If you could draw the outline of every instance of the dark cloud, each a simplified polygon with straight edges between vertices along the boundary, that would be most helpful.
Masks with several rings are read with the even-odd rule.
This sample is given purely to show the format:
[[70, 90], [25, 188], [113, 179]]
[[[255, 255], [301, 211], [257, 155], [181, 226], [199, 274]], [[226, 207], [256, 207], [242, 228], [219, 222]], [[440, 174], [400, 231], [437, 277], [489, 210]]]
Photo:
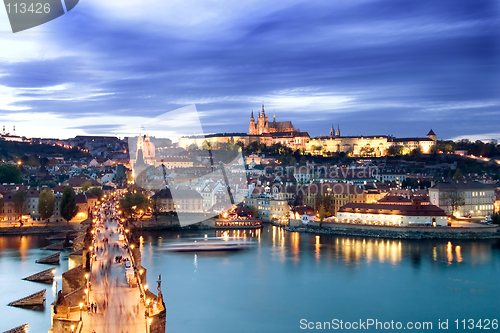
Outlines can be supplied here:
[[[495, 1], [481, 0], [381, 0], [356, 2], [306, 2], [273, 12], [265, 12], [237, 23], [227, 33], [203, 39], [183, 38], [161, 28], [118, 25], [84, 6], [79, 7], [57, 23], [62, 31], [54, 37], [58, 47], [74, 49], [82, 56], [66, 57], [48, 61], [35, 61], [0, 65], [1, 72], [7, 74], [0, 78], [0, 84], [18, 88], [37, 88], [65, 84], [72, 88], [63, 94], [80, 96], [76, 99], [36, 99], [17, 103], [31, 106], [34, 112], [55, 112], [70, 119], [97, 113], [117, 116], [138, 115], [154, 116], [194, 102], [201, 112], [206, 131], [247, 131], [250, 110], [256, 110], [274, 96], [279, 120], [290, 119], [298, 127], [313, 135], [326, 134], [331, 123], [340, 123], [344, 134], [363, 134], [424, 135], [432, 127], [440, 137], [498, 131], [491, 119], [499, 116], [498, 79], [499, 58], [498, 47], [498, 12]], [[301, 101], [300, 88], [304, 98], [314, 94], [351, 97], [352, 101], [340, 110], [335, 104], [280, 106], [279, 97], [289, 97], [287, 91], [293, 91], [297, 102]], [[95, 127], [95, 132], [112, 133], [114, 127]], [[38, 97], [37, 92], [25, 91], [23, 97]], [[228, 128], [228, 118], [233, 125]]]

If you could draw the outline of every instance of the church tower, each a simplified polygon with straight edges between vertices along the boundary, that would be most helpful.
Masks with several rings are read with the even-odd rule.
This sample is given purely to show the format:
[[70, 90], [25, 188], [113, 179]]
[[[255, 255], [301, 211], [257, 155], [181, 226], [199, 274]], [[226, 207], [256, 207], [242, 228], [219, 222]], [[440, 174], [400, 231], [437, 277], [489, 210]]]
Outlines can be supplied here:
[[253, 113], [253, 111], [252, 110], [251, 117], [249, 127], [249, 135], [255, 135], [257, 134], [255, 121]]
[[335, 133], [334, 127], [332, 123], [332, 125], [330, 131], [330, 137], [333, 137]]
[[428, 138], [434, 141], [435, 143], [437, 140], [437, 135], [433, 132], [432, 128], [426, 136]]
[[336, 135], [337, 137], [340, 136], [340, 132], [339, 125], [337, 125]]
[[[137, 142], [136, 155], [139, 150], [141, 150], [142, 152], [143, 148], [143, 142], [144, 144], [143, 138], [141, 132], [138, 137]], [[137, 154], [136, 157], [137, 159]]]
[[259, 134], [265, 133], [267, 132], [268, 124], [268, 118], [265, 113], [264, 106], [264, 104], [262, 104], [262, 109], [261, 113], [258, 118], [257, 123], [257, 134], [261, 135]]
[[143, 148], [144, 160], [146, 164], [154, 164], [156, 159], [155, 156], [155, 148], [154, 144], [150, 141], [150, 139], [148, 135], [146, 135], [144, 139]]

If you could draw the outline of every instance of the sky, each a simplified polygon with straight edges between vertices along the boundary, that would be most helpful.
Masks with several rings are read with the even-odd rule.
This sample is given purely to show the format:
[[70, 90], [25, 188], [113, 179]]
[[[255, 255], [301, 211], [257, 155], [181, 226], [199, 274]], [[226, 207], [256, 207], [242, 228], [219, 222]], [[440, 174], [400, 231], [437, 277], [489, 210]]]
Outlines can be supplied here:
[[440, 139], [500, 139], [499, 53], [500, 29], [499, 3], [494, 0], [289, 0], [285, 1], [235, 0], [81, 0], [74, 9], [53, 21], [22, 32], [12, 33], [5, 7], [0, 7], [0, 122], [10, 133], [15, 124], [17, 136], [68, 138], [77, 135], [114, 135], [122, 137], [150, 131], [152, 135], [163, 136], [150, 124], [167, 112], [187, 107], [196, 109], [203, 132], [247, 132], [251, 112], [258, 113], [263, 103], [270, 120], [274, 111], [278, 121], [291, 120], [295, 127], [313, 136], [327, 135], [332, 124], [340, 127], [341, 135], [393, 135], [397, 137], [424, 137], [431, 128]]

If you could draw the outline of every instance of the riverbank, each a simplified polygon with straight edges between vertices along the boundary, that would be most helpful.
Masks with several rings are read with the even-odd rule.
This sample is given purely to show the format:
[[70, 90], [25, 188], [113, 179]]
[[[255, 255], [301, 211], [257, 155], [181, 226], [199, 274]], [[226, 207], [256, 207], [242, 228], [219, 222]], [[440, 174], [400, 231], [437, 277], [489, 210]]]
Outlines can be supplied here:
[[294, 232], [301, 232], [317, 234], [324, 234], [348, 236], [370, 237], [375, 238], [406, 239], [482, 239], [500, 238], [500, 226], [466, 227], [409, 227], [389, 226], [363, 225], [340, 223], [326, 223], [320, 224], [312, 223], [307, 226], [285, 227], [286, 230]]
[[54, 234], [66, 232], [77, 231], [79, 228], [79, 224], [69, 224], [71, 225], [63, 224], [58, 225], [50, 226], [33, 226], [11, 227], [0, 227], [0, 236], [7, 235], [26, 235], [47, 234]]

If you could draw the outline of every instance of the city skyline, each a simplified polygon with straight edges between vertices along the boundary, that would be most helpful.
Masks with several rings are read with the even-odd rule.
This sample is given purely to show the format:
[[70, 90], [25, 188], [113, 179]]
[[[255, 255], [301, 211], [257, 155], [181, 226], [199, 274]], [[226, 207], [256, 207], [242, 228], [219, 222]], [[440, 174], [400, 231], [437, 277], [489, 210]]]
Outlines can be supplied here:
[[0, 123], [10, 131], [16, 125], [16, 134], [31, 137], [69, 138], [78, 135], [113, 135], [122, 137], [136, 135], [148, 121], [169, 111], [192, 105], [196, 106], [204, 132], [247, 132], [250, 113], [258, 111], [263, 103], [269, 115], [276, 111], [277, 121], [289, 120], [302, 131], [306, 131], [312, 136], [327, 135], [331, 125], [339, 124], [343, 135], [365, 135], [424, 136], [431, 129], [442, 139], [500, 139], [500, 134], [493, 119], [498, 117], [498, 10], [493, 1], [466, 1], [458, 4], [453, 1], [356, 1], [328, 3], [317, 1], [285, 1], [270, 3], [256, 0], [229, 4], [217, 0], [210, 3], [199, 1], [148, 2], [148, 6], [130, 1], [88, 1], [82, 2], [66, 15], [41, 26], [15, 34], [11, 33], [4, 7], [0, 11]]

